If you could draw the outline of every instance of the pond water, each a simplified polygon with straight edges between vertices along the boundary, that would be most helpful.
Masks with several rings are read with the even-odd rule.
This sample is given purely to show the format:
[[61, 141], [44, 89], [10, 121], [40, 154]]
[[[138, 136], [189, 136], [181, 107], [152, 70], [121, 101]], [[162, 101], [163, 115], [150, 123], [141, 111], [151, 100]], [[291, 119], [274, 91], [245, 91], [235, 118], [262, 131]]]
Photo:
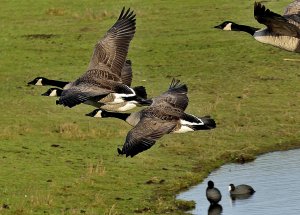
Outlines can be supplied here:
[[[193, 200], [196, 202], [196, 208], [189, 212], [196, 215], [203, 215], [207, 214], [212, 215], [294, 215], [300, 215], [300, 149], [287, 151], [269, 153], [258, 157], [255, 161], [244, 164], [228, 164], [213, 172], [200, 184], [178, 195], [176, 199]], [[229, 194], [228, 187], [231, 182], [236, 185], [241, 184], [247, 184], [252, 186], [256, 192], [248, 198], [232, 200]], [[206, 198], [205, 191], [209, 180], [214, 181], [215, 185], [222, 193], [222, 199], [217, 207], [209, 208], [209, 203]]]

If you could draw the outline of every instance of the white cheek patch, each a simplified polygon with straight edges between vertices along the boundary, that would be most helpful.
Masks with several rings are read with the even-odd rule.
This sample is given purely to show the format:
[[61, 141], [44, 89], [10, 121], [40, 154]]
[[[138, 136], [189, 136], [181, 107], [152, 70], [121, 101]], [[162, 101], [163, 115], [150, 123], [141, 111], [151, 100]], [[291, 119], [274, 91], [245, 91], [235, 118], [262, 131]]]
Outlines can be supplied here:
[[42, 81], [42, 79], [38, 79], [38, 80], [35, 85], [39, 86], [43, 86]]
[[57, 95], [57, 90], [53, 90], [49, 95], [51, 97], [56, 97]]
[[231, 191], [231, 186], [228, 186], [228, 191]]
[[94, 116], [96, 118], [102, 118], [101, 113], [103, 112], [99, 110]]
[[228, 23], [223, 29], [224, 30], [231, 31], [232, 30], [231, 25], [232, 27], [232, 23]]

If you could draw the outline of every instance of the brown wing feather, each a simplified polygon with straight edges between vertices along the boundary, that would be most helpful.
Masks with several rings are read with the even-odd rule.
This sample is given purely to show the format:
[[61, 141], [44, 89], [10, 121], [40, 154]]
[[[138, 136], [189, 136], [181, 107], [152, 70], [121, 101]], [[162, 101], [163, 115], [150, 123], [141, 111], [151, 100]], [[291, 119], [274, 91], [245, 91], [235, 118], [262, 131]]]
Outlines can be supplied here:
[[108, 30], [106, 34], [96, 45], [89, 65], [88, 70], [93, 69], [101, 68], [106, 66], [110, 68], [110, 71], [120, 77], [121, 77], [121, 71], [125, 61], [128, 52], [129, 44], [133, 37], [135, 32], [136, 25], [135, 14], [129, 9], [125, 12], [124, 7], [116, 23]]
[[73, 107], [90, 99], [98, 97], [97, 99], [99, 99], [103, 97], [112, 92], [111, 90], [102, 88], [94, 84], [90, 83], [84, 83], [86, 84], [81, 84], [75, 85], [71, 88], [69, 89], [63, 90], [61, 97], [57, 100], [57, 104], [61, 104], [68, 107]]
[[156, 141], [164, 135], [170, 133], [176, 126], [176, 121], [167, 121], [161, 120], [157, 118], [150, 118], [144, 117], [146, 118], [142, 118], [139, 122], [133, 129], [128, 132], [125, 143], [124, 144], [122, 149], [118, 152], [127, 156], [131, 156], [132, 157], [139, 153], [148, 149], [154, 145]]
[[155, 97], [151, 106], [160, 106], [165, 104], [169, 104], [176, 108], [178, 108], [182, 110], [183, 111], [187, 108], [189, 100], [187, 96], [187, 92], [188, 90], [186, 85], [184, 84], [180, 84], [180, 81], [178, 80], [173, 79], [168, 90], [169, 91], [167, 91], [159, 96]]
[[128, 86], [131, 86], [132, 80], [132, 64], [130, 60], [126, 60], [126, 61], [122, 69], [121, 74], [122, 83]]
[[291, 23], [284, 17], [265, 8], [265, 6], [260, 3], [255, 2], [254, 7], [254, 16], [257, 21], [262, 24], [266, 25], [270, 31], [274, 32], [280, 35], [283, 35], [296, 37], [300, 38], [300, 28]]

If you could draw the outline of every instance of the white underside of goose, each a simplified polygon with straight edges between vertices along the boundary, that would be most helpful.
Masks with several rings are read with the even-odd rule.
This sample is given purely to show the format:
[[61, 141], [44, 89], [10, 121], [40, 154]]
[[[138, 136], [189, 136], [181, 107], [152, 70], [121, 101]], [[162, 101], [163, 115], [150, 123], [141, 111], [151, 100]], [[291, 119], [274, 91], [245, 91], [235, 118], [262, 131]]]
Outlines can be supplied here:
[[200, 122], [201, 123], [191, 122], [184, 120], [181, 119], [180, 122], [181, 125], [204, 125], [204, 124], [198, 117], [198, 119]]
[[184, 120], [180, 119], [180, 125], [181, 125], [180, 129], [177, 130], [172, 133], [184, 133], [192, 131], [193, 131], [195, 130], [191, 128], [188, 126], [195, 125], [204, 125], [204, 123], [200, 120], [202, 119], [196, 118], [201, 122], [197, 123], [195, 122], [191, 122]]
[[132, 102], [127, 102], [125, 105], [117, 109], [117, 111], [125, 111], [130, 110], [136, 107], [137, 106], [136, 103]]
[[181, 125], [180, 129], [174, 131], [173, 133], [184, 133], [192, 131], [195, 131], [193, 129], [187, 126], [183, 125]]
[[114, 98], [115, 99], [111, 102], [106, 103], [109, 104], [116, 104], [121, 103], [126, 101], [122, 98], [127, 97], [132, 97], [136, 95], [134, 91], [132, 90], [133, 93], [131, 94], [126, 94], [122, 93], [124, 94], [120, 93], [122, 94], [116, 93], [112, 93], [112, 94]]
[[288, 36], [284, 36], [278, 35], [268, 31], [267, 29], [263, 29], [255, 32], [253, 36], [256, 40], [262, 43], [270, 44], [271, 45], [284, 49], [288, 51], [296, 51], [300, 49], [300, 39], [295, 37]]

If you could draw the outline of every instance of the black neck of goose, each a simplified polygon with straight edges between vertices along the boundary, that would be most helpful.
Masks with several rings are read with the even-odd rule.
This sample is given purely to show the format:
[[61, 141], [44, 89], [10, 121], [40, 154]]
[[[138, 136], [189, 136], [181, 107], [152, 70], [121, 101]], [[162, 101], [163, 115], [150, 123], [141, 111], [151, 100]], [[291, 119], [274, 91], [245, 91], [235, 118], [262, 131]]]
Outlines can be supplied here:
[[62, 93], [63, 90], [61, 89], [56, 89], [56, 93], [58, 97], [59, 96], [60, 97]]
[[112, 112], [108, 112], [104, 111], [106, 112], [102, 114], [104, 118], [105, 117], [111, 117], [120, 119], [124, 121], [126, 121], [126, 120], [130, 115], [130, 113], [124, 113]]
[[69, 82], [54, 80], [48, 79], [44, 79], [43, 82], [44, 85], [47, 85], [54, 86], [62, 88], [69, 83]]
[[256, 31], [260, 29], [249, 26], [244, 25], [232, 24], [231, 29], [234, 31], [243, 31], [248, 33], [252, 35], [253, 36]]

